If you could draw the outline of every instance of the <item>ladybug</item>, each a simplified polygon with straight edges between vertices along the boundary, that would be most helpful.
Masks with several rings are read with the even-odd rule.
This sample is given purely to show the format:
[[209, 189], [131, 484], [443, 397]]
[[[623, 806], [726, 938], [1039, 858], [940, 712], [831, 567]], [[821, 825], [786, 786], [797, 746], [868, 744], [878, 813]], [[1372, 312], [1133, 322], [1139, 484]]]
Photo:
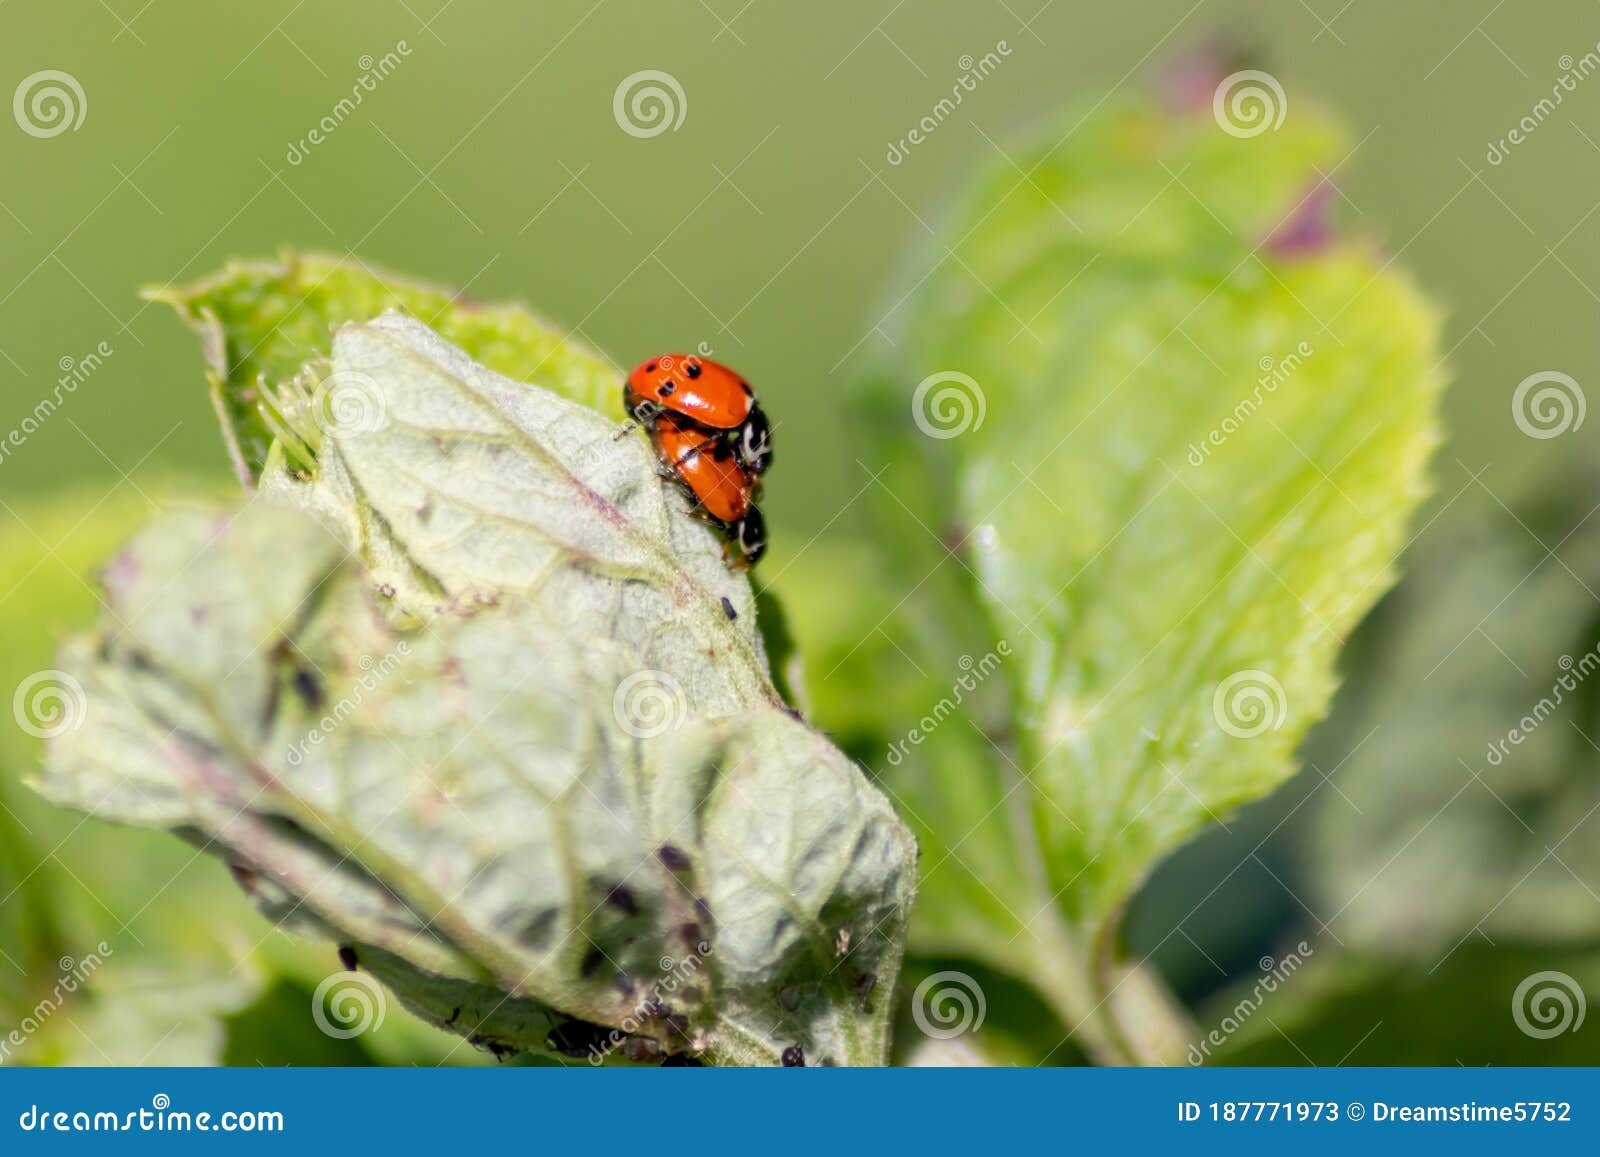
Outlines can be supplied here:
[[658, 412], [648, 423], [650, 437], [664, 470], [688, 489], [706, 515], [727, 531], [735, 558], [745, 566], [753, 565], [763, 554], [766, 543], [765, 523], [752, 500], [761, 480], [738, 458], [735, 447], [720, 431], [705, 428], [672, 412]]
[[687, 419], [729, 442], [740, 464], [752, 475], [761, 475], [771, 465], [771, 430], [750, 386], [737, 372], [724, 365], [695, 355], [661, 354], [640, 364], [629, 375], [624, 394], [626, 409], [640, 422], [649, 426], [657, 415], [672, 413]]

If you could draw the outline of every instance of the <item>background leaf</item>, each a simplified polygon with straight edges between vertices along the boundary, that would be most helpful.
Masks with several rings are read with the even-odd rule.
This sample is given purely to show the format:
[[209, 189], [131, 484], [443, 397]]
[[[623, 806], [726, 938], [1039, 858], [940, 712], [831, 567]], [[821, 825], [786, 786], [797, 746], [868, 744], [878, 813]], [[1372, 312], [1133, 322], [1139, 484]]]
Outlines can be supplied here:
[[[954, 682], [959, 659], [1009, 645], [1010, 720], [978, 708], [883, 774], [924, 847], [924, 910], [941, 916], [914, 929], [912, 942], [965, 953], [1048, 986], [1069, 1025], [1113, 1050], [1150, 1022], [1145, 979], [1114, 964], [1116, 914], [1157, 861], [1194, 832], [1271, 789], [1293, 771], [1292, 750], [1333, 694], [1333, 661], [1344, 636], [1391, 581], [1408, 514], [1422, 498], [1440, 388], [1435, 317], [1413, 289], [1365, 247], [1325, 236], [1320, 176], [1345, 154], [1343, 133], [1302, 104], [1280, 131], [1244, 141], [1223, 132], [1211, 117], [1136, 99], [1109, 103], [994, 169], [937, 237], [898, 334], [892, 367], [865, 378], [858, 392], [864, 427], [876, 432], [877, 508], [899, 551], [895, 634], [917, 665]], [[972, 906], [963, 854], [971, 846], [987, 899]], [[1173, 1031], [1119, 1046], [1171, 1056]], [[968, 928], [948, 927], [951, 909], [969, 913]]]

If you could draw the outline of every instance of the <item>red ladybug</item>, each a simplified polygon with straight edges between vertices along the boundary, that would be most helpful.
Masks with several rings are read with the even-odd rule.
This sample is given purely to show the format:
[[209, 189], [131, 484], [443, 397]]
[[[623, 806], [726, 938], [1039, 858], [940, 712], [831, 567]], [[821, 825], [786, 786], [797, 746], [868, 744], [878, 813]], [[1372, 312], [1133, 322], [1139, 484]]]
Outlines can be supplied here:
[[660, 412], [650, 419], [648, 427], [652, 443], [665, 470], [688, 489], [702, 510], [726, 531], [738, 562], [747, 567], [760, 559], [766, 544], [764, 521], [752, 501], [761, 480], [738, 460], [731, 444], [721, 432], [703, 427], [674, 413]]
[[749, 384], [737, 372], [724, 365], [692, 354], [661, 354], [642, 363], [630, 373], [625, 389], [625, 406], [636, 419], [648, 426], [657, 414], [674, 413], [716, 433], [729, 442], [739, 462], [753, 475], [762, 475], [770, 465], [772, 456], [769, 425]]

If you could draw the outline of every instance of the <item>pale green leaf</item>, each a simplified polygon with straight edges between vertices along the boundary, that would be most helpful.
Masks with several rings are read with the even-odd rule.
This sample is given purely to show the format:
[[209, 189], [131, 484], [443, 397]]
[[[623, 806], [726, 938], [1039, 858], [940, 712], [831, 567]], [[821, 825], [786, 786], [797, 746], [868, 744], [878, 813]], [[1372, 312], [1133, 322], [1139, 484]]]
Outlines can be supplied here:
[[538, 1049], [614, 1029], [627, 1056], [703, 1050], [722, 1062], [772, 1062], [797, 1043], [812, 1062], [872, 1063], [886, 1056], [887, 1000], [899, 960], [914, 849], [904, 827], [850, 761], [785, 709], [768, 680], [747, 581], [725, 568], [716, 535], [692, 519], [678, 490], [658, 477], [646, 442], [586, 408], [490, 373], [413, 320], [392, 316], [339, 331], [330, 372], [361, 379], [376, 420], [326, 424], [312, 479], [269, 458], [256, 499], [240, 514], [172, 517], [141, 535], [106, 568], [108, 621], [102, 636], [70, 644], [61, 660], [88, 692], [84, 724], [55, 741], [43, 787], [55, 799], [109, 816], [189, 834], [225, 854], [267, 914], [346, 945], [417, 1014], [496, 1051]]

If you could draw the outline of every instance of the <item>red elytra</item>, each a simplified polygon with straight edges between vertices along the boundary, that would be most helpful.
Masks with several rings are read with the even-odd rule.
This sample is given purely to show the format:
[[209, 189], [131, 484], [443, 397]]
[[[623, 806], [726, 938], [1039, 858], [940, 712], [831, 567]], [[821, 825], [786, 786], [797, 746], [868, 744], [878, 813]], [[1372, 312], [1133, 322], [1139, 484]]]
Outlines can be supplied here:
[[672, 415], [657, 415], [651, 426], [651, 436], [663, 465], [683, 484], [711, 517], [723, 523], [733, 523], [744, 517], [750, 509], [756, 480], [735, 458], [726, 440], [692, 423]]
[[651, 413], [668, 411], [679, 414], [705, 426], [721, 430], [730, 430], [742, 426], [756, 407], [754, 393], [749, 385], [737, 372], [719, 363], [691, 354], [661, 354], [641, 363], [630, 373], [626, 388], [626, 401], [629, 412], [646, 421]]

